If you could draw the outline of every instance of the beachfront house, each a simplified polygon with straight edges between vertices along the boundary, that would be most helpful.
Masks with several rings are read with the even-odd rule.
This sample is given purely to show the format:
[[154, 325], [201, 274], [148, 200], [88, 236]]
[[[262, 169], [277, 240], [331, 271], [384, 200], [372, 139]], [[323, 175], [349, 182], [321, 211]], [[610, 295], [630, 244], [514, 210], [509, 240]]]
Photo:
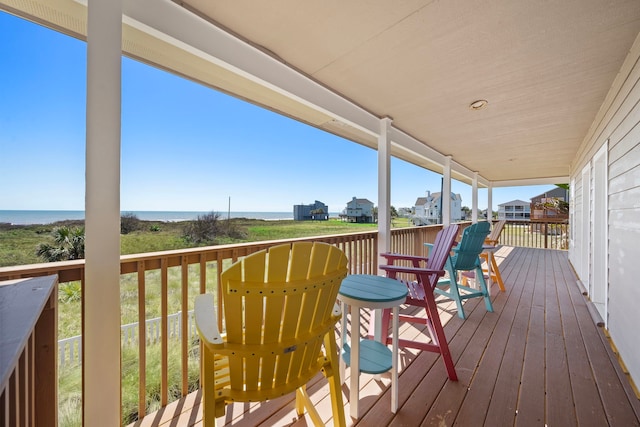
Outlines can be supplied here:
[[559, 219], [568, 219], [569, 215], [569, 190], [561, 187], [557, 187], [531, 198], [530, 212], [532, 220]]
[[498, 215], [498, 220], [525, 221], [530, 221], [530, 203], [525, 201], [519, 200], [514, 200], [505, 203], [499, 204]]
[[[433, 192], [427, 191], [425, 197], [418, 197], [415, 203], [414, 210], [413, 221], [415, 225], [437, 224], [442, 222], [441, 199], [441, 192]], [[450, 222], [459, 222], [462, 218], [462, 200], [460, 194], [454, 194], [452, 191], [450, 198]]]
[[347, 221], [353, 222], [370, 223], [374, 222], [374, 203], [365, 198], [359, 198], [353, 197], [351, 201], [348, 202], [345, 211]]
[[[438, 226], [390, 230], [392, 161], [404, 161], [443, 176], [443, 194], [450, 194], [453, 179], [472, 188], [471, 212], [477, 212], [479, 189], [486, 192], [488, 212], [493, 212], [493, 189], [512, 186], [569, 184], [571, 208], [567, 252], [504, 245], [500, 255], [506, 278], [506, 292], [495, 293], [494, 313], [473, 312], [465, 322], [442, 310], [448, 340], [454, 334], [456, 364], [462, 374], [457, 384], [448, 383], [441, 364], [422, 352], [406, 353], [402, 361], [397, 415], [389, 411], [390, 393], [381, 378], [361, 383], [367, 404], [357, 422], [361, 425], [418, 424], [435, 420], [450, 425], [516, 425], [540, 425], [639, 425], [638, 399], [633, 390], [640, 386], [640, 287], [635, 283], [640, 271], [640, 99], [640, 3], [636, 0], [527, 1], [303, 2], [232, 2], [145, 0], [29, 0], [0, 0], [0, 9], [86, 42], [86, 164], [77, 166], [86, 172], [86, 260], [0, 269], [0, 281], [56, 274], [60, 283], [82, 283], [82, 382], [74, 399], [81, 400], [83, 425], [121, 425], [122, 370], [120, 283], [124, 279], [136, 282], [139, 298], [139, 324], [144, 324], [150, 275], [159, 276], [152, 293], [167, 289], [169, 271], [180, 285], [182, 342], [176, 357], [162, 346], [158, 413], [146, 405], [154, 385], [148, 384], [144, 331], [139, 338], [136, 415], [144, 425], [201, 425], [200, 395], [189, 388], [187, 367], [197, 352], [188, 338], [188, 314], [194, 295], [186, 290], [195, 282], [198, 292], [216, 292], [216, 279], [224, 265], [270, 245], [264, 242], [120, 257], [120, 168], [126, 154], [121, 148], [122, 55], [237, 97], [376, 151], [375, 178], [367, 181], [378, 203], [378, 230], [325, 238], [349, 252], [349, 273], [379, 274], [380, 254], [391, 250], [419, 255]], [[29, 393], [33, 371], [55, 371], [56, 351], [34, 351], [33, 340], [2, 378], [0, 405], [6, 426], [36, 413], [51, 426], [57, 424], [56, 385]], [[235, 405], [219, 423], [266, 425], [290, 423], [296, 416], [293, 401], [282, 398], [263, 405]], [[180, 385], [169, 395], [167, 366], [180, 369]], [[318, 405], [326, 404], [321, 386], [308, 388]], [[444, 225], [451, 221], [450, 204], [442, 204]], [[368, 179], [343, 170], [345, 182]], [[15, 160], [16, 167], [32, 165], [31, 157]], [[51, 403], [45, 412], [31, 407], [43, 401]], [[243, 179], [242, 158], [237, 161], [238, 179]], [[525, 218], [526, 203], [513, 212]], [[32, 101], [10, 107], [28, 109]], [[167, 336], [167, 312], [161, 326]], [[51, 303], [42, 312], [51, 317]]]
[[303, 205], [294, 205], [293, 210], [293, 216], [294, 220], [298, 221], [311, 220], [329, 220], [329, 213], [328, 206], [321, 202], [316, 200], [313, 204]]

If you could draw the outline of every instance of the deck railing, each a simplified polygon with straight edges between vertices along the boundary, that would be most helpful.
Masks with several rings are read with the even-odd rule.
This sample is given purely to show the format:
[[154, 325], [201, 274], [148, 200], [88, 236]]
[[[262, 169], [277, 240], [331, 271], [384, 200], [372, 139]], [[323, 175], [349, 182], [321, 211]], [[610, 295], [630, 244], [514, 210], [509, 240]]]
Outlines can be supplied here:
[[55, 276], [33, 279], [0, 282], [0, 321], [2, 336], [0, 350], [0, 426], [57, 426], [57, 368], [55, 362], [55, 354], [57, 290], [57, 281]]
[[[378, 258], [377, 248], [378, 232], [374, 230], [368, 232], [216, 246], [121, 256], [121, 285], [123, 324], [130, 323], [133, 315], [133, 323], [146, 324], [147, 320], [160, 317], [157, 343], [149, 344], [147, 328], [139, 328], [136, 341], [131, 345], [123, 346], [123, 369], [134, 369], [122, 373], [123, 380], [133, 377], [137, 390], [128, 394], [136, 396], [134, 403], [127, 404], [125, 397], [127, 392], [123, 389], [123, 411], [125, 423], [144, 417], [151, 405], [164, 407], [171, 401], [186, 395], [197, 387], [199, 346], [188, 331], [188, 316], [193, 307], [193, 300], [197, 294], [207, 292], [217, 295], [220, 274], [227, 266], [241, 258], [257, 251], [279, 244], [297, 241], [321, 241], [340, 247], [348, 256], [350, 274], [376, 274]], [[80, 282], [82, 290], [87, 285], [84, 281], [84, 260], [0, 268], [0, 280], [4, 280], [57, 274], [61, 286], [76, 281]], [[390, 247], [393, 252], [426, 256], [424, 242], [433, 242], [442, 225], [392, 229]], [[178, 313], [181, 318], [179, 324], [181, 329], [178, 333], [179, 339], [168, 341], [172, 332], [169, 320], [170, 313]], [[512, 234], [503, 230], [501, 244], [521, 244]], [[158, 390], [151, 393], [158, 396], [158, 402], [153, 404], [149, 389]], [[158, 377], [147, 377], [147, 372], [158, 371]], [[512, 226], [521, 227], [519, 223], [505, 226], [506, 231]], [[65, 398], [61, 389], [61, 407]], [[461, 228], [467, 227], [468, 223], [463, 223]]]
[[501, 233], [499, 243], [504, 245], [515, 246], [541, 248], [560, 249], [564, 250], [568, 249], [569, 235], [569, 225], [567, 220], [546, 220], [516, 221], [507, 221]]
[[[82, 335], [77, 335], [71, 337], [58, 340], [58, 364], [60, 368], [81, 364], [82, 358]], [[139, 341], [139, 322], [121, 325], [121, 348], [137, 346]], [[146, 320], [146, 344], [150, 345], [159, 343], [162, 335], [161, 326], [163, 320], [160, 316]], [[168, 338], [177, 340], [182, 339], [182, 315], [180, 311], [167, 316], [168, 326]], [[195, 326], [193, 309], [188, 314], [188, 327], [189, 339], [194, 340], [197, 336], [197, 332]]]

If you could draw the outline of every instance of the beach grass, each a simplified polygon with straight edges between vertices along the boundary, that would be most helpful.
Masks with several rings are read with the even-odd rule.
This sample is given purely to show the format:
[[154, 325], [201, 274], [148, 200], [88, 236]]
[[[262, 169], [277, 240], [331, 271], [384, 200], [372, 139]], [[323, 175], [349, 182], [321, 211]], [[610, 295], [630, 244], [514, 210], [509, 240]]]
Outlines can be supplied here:
[[[221, 220], [221, 228], [228, 226], [237, 229], [242, 238], [231, 238], [222, 235], [216, 240], [215, 244], [227, 244], [323, 235], [350, 233], [377, 229], [377, 224], [349, 223], [334, 219], [325, 221], [262, 220], [258, 219], [232, 218], [228, 220]], [[0, 225], [0, 267], [33, 264], [44, 262], [35, 254], [38, 244], [51, 241], [51, 232], [55, 227], [63, 225], [74, 226], [82, 226], [84, 221], [63, 221], [58, 223], [43, 225]], [[130, 233], [121, 235], [121, 255], [190, 248], [195, 246], [183, 238], [183, 230], [187, 222], [140, 221], [141, 228]], [[395, 226], [406, 226], [404, 219], [400, 219]]]

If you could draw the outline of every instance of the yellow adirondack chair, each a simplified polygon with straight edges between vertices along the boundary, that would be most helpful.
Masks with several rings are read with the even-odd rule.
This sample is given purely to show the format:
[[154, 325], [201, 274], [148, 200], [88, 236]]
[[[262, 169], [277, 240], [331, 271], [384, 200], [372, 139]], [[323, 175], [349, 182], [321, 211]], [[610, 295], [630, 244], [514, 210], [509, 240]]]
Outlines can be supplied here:
[[213, 294], [198, 295], [195, 301], [195, 318], [197, 330], [203, 343], [201, 386], [203, 390], [203, 421], [205, 426], [215, 426], [216, 417], [224, 416], [227, 403], [265, 401], [296, 391], [296, 410], [299, 416], [303, 416], [305, 408], [316, 427], [324, 424], [306, 392], [306, 383], [321, 371], [327, 379], [330, 387], [334, 426], [345, 426], [345, 418], [339, 374], [338, 354], [334, 327], [342, 315], [336, 301], [340, 285], [347, 272], [347, 259], [343, 251], [333, 246], [318, 242], [298, 242], [276, 246], [250, 255], [232, 265], [221, 274], [221, 280], [225, 333], [219, 331]]

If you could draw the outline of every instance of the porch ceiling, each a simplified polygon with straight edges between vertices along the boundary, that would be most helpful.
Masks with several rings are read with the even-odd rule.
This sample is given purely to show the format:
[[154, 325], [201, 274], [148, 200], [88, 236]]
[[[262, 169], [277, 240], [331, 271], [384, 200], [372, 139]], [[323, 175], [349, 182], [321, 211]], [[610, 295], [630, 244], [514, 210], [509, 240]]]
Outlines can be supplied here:
[[[228, 31], [280, 62], [346, 99], [375, 117], [392, 117], [394, 128], [445, 155], [451, 155], [456, 164], [491, 181], [504, 181], [567, 177], [573, 160], [640, 29], [640, 3], [636, 0], [571, 0], [516, 2], [510, 0], [472, 1], [463, 0], [437, 1], [415, 0], [397, 2], [378, 0], [303, 2], [296, 0], [273, 0], [268, 2], [187, 0], [168, 9], [199, 23], [196, 15]], [[376, 136], [362, 127], [335, 118], [337, 114], [300, 97], [305, 89], [294, 95], [230, 69], [188, 49], [170, 50], [159, 29], [147, 33], [125, 19], [123, 48], [126, 53], [373, 148], [377, 145]], [[75, 28], [52, 13], [48, 15], [33, 5], [43, 5], [74, 16], [77, 22], [87, 19], [77, 13], [79, 2], [60, 0], [53, 3], [42, 0], [0, 0], [0, 7], [81, 37], [85, 34], [82, 23]], [[391, 154], [436, 171], [441, 171], [441, 161], [428, 159], [419, 148], [395, 141]], [[146, 26], [154, 26], [143, 18], [149, 10], [125, 0], [125, 11]], [[489, 105], [476, 111], [469, 108], [471, 101], [486, 99]]]
[[[588, 130], [640, 28], [640, 3], [635, 0], [568, 0], [544, 2], [480, 1], [455, 0], [451, 1], [416, 0], [400, 2], [377, 0], [302, 2], [297, 0], [212, 2], [207, 0], [187, 0], [182, 3], [265, 50], [379, 117], [390, 116], [397, 127], [491, 181], [567, 176], [571, 162]], [[470, 103], [480, 99], [488, 100], [487, 108], [476, 111], [469, 109]]]

